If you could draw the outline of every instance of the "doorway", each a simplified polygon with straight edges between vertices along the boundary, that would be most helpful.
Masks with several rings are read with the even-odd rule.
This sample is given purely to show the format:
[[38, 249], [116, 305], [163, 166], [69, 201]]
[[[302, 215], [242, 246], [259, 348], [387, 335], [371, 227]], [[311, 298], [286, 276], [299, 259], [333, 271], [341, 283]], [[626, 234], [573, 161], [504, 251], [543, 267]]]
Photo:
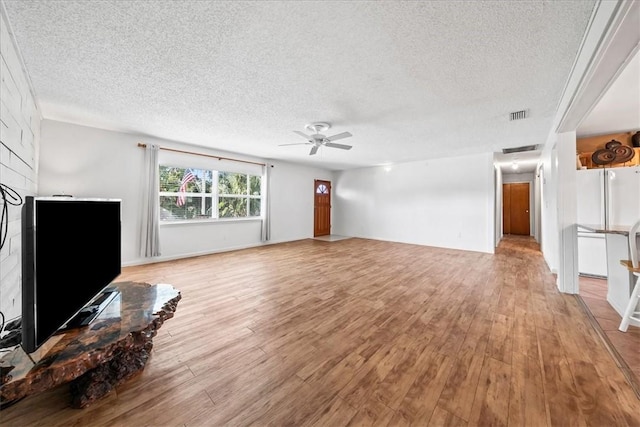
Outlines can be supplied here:
[[509, 234], [530, 236], [530, 186], [528, 182], [526, 183], [507, 183], [503, 184], [503, 234]]
[[314, 180], [314, 237], [330, 235], [331, 230], [331, 182], [323, 180]]

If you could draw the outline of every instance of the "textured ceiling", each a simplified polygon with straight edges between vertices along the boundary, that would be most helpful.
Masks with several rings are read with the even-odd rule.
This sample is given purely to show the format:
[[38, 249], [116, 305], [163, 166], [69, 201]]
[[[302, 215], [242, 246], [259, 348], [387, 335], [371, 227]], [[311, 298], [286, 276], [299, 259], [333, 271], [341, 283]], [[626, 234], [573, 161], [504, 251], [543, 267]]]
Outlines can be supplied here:
[[[105, 128], [140, 133], [260, 157], [312, 163], [318, 166], [340, 169], [462, 154], [466, 152], [496, 152], [501, 148], [544, 143], [595, 1], [427, 1], [423, 2], [367, 1], [232, 1], [19, 1], [4, 1], [8, 17], [25, 61], [44, 117]], [[333, 125], [326, 135], [349, 131], [354, 137], [340, 141], [354, 146], [350, 151], [322, 148], [316, 156], [309, 156], [309, 146], [277, 146], [305, 141], [292, 131], [305, 131], [304, 124], [323, 120]], [[530, 118], [510, 123], [507, 113], [527, 108]]]
[[640, 130], [640, 50], [638, 50], [625, 66], [591, 111], [580, 124], [577, 130], [577, 136], [586, 136]]

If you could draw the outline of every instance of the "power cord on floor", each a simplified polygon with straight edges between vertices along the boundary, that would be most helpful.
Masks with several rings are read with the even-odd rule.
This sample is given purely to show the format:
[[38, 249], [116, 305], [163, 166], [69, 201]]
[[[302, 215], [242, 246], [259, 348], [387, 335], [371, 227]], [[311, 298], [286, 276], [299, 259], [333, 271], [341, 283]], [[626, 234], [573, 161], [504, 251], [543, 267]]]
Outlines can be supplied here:
[[0, 183], [0, 196], [2, 199], [2, 205], [0, 217], [0, 249], [3, 248], [6, 241], [8, 230], [8, 205], [19, 206], [23, 203], [23, 199], [16, 191], [5, 184]]
[[[0, 183], [1, 210], [0, 217], [0, 249], [2, 249], [5, 245], [8, 233], [8, 225], [9, 217], [8, 213], [9, 205], [16, 206], [20, 206], [23, 202], [22, 197], [13, 189], [5, 184]], [[1, 320], [0, 327], [0, 334], [4, 332], [6, 317], [0, 310], [0, 316]], [[11, 345], [15, 339], [16, 332], [12, 330], [11, 334]], [[8, 341], [7, 335], [0, 338], [1, 341]], [[1, 348], [5, 347], [4, 343], [0, 347]]]
[[[16, 191], [5, 184], [0, 183], [1, 210], [0, 217], [0, 250], [4, 247], [7, 238], [8, 230], [8, 205], [19, 206], [24, 202], [22, 198]], [[5, 322], [5, 315], [0, 311], [1, 322], [0, 325], [0, 333], [4, 332]]]

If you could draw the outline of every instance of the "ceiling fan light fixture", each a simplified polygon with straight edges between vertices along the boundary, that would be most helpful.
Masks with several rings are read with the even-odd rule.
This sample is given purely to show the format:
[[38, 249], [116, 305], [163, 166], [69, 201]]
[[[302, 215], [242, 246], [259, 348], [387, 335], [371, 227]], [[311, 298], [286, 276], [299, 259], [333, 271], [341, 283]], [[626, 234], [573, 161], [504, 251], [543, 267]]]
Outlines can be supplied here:
[[353, 146], [333, 142], [335, 141], [353, 136], [350, 132], [344, 132], [327, 137], [319, 133], [325, 131], [331, 127], [330, 124], [323, 122], [316, 122], [305, 125], [305, 128], [315, 134], [311, 135], [307, 135], [302, 132], [294, 130], [293, 132], [307, 140], [307, 142], [303, 143], [279, 144], [280, 146], [297, 145], [313, 145], [308, 155], [315, 155], [320, 147], [325, 146], [325, 147], [334, 148], [345, 150], [350, 150]]
[[316, 134], [327, 131], [331, 127], [329, 123], [323, 122], [316, 122], [305, 125], [305, 129], [309, 131], [313, 132]]

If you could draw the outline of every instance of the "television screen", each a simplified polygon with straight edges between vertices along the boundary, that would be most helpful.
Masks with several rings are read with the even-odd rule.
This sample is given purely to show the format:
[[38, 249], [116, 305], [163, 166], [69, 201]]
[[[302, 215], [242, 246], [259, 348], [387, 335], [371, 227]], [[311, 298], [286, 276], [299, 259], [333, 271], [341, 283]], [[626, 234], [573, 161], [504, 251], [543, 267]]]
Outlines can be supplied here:
[[22, 322], [23, 332], [23, 346], [26, 352], [33, 352], [116, 278], [121, 272], [121, 201], [113, 199], [84, 199], [65, 197], [26, 197], [23, 213], [23, 284], [22, 288], [23, 310]]

